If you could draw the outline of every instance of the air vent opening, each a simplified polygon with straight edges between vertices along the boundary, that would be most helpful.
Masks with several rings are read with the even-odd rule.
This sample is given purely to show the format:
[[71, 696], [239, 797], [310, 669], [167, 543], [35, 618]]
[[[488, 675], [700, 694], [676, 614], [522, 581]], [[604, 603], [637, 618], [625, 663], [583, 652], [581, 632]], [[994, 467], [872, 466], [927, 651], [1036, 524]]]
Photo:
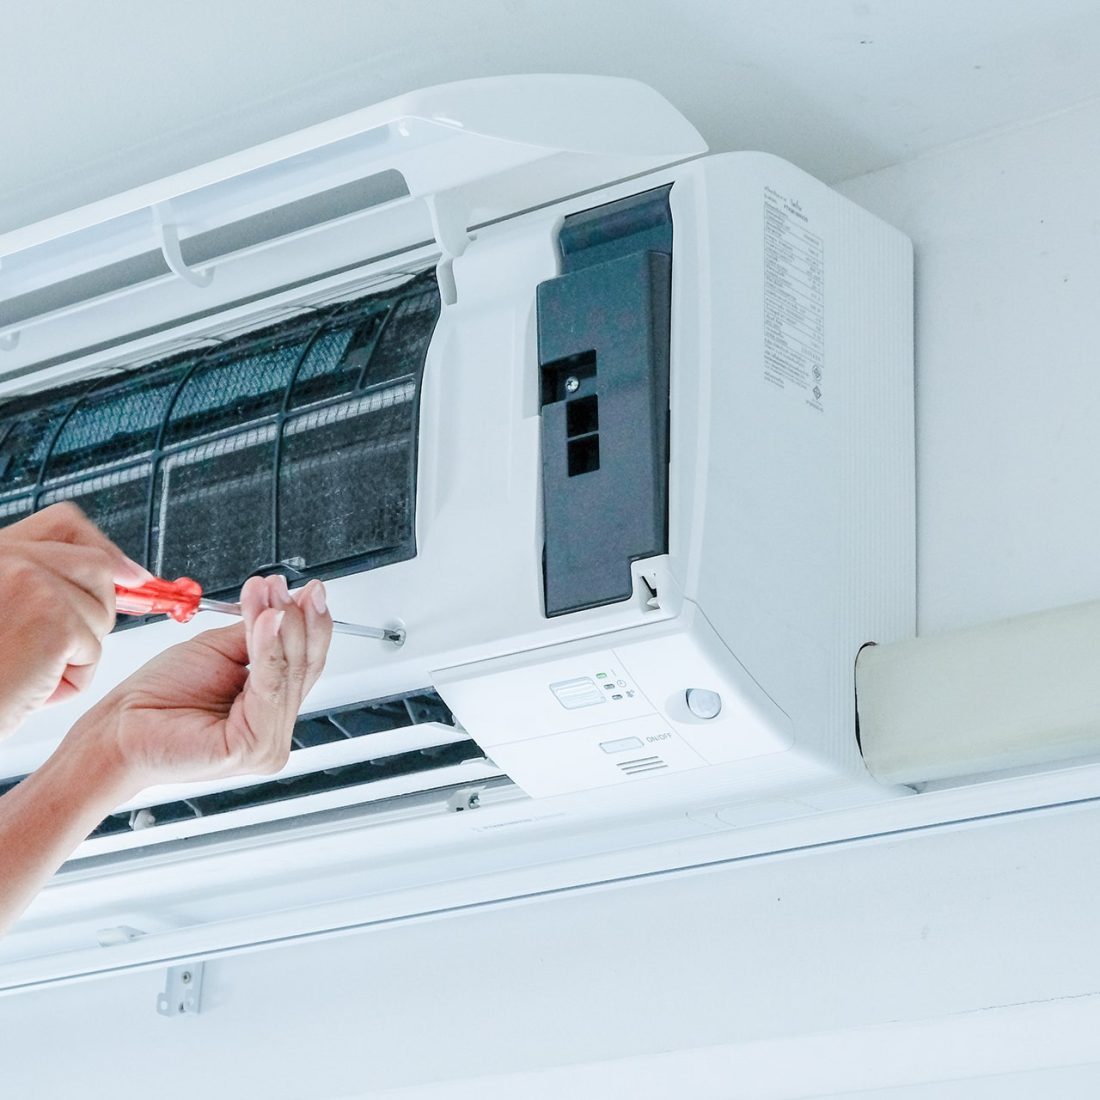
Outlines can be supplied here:
[[[254, 823], [266, 811], [283, 818], [316, 810], [386, 800], [391, 813], [404, 799], [418, 799], [428, 792], [508, 780], [461, 727], [439, 695], [430, 688], [305, 715], [296, 722], [290, 762], [282, 775], [268, 779], [225, 780], [219, 783], [186, 785], [179, 789], [185, 796], [145, 801], [141, 799], [102, 820], [87, 840], [106, 842], [108, 850], [139, 847], [200, 833], [221, 832]], [[23, 777], [0, 780], [0, 795], [15, 787]], [[310, 796], [335, 796], [319, 807], [320, 798]], [[184, 833], [167, 827], [188, 825]]]
[[[291, 757], [302, 750], [340, 742], [358, 741], [363, 747], [357, 760], [323, 768], [288, 774], [263, 782], [227, 788], [176, 801], [143, 806], [152, 822], [144, 828], [205, 817], [377, 782], [486, 758], [477, 745], [457, 727], [453, 714], [434, 690], [428, 689], [414, 693], [361, 703], [300, 717], [293, 732]], [[91, 834], [92, 838], [130, 829], [130, 812], [122, 812], [107, 819]], [[417, 738], [415, 727], [430, 724], [441, 725], [448, 729], [441, 737]], [[401, 734], [396, 741], [378, 736], [396, 731]]]

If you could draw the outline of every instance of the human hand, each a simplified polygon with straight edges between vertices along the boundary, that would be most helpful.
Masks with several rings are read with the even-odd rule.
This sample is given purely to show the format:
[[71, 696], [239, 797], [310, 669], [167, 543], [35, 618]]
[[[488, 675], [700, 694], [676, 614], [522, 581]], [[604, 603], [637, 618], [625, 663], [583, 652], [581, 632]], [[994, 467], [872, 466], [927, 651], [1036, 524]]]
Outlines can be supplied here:
[[326, 607], [323, 584], [314, 580], [292, 597], [282, 577], [249, 579], [241, 592], [242, 622], [201, 634], [160, 654], [112, 691], [73, 728], [66, 740], [80, 746], [97, 740], [97, 752], [117, 762], [132, 793], [151, 785], [243, 774], [269, 774], [279, 770], [288, 758], [293, 727], [303, 700], [323, 669], [332, 633], [332, 621]]
[[115, 583], [140, 586], [151, 574], [123, 554], [75, 505], [64, 501], [0, 530], [0, 606], [3, 616], [0, 631], [0, 737], [10, 733], [33, 711], [44, 705], [68, 699], [89, 686], [100, 658], [102, 638], [112, 629], [115, 618]]

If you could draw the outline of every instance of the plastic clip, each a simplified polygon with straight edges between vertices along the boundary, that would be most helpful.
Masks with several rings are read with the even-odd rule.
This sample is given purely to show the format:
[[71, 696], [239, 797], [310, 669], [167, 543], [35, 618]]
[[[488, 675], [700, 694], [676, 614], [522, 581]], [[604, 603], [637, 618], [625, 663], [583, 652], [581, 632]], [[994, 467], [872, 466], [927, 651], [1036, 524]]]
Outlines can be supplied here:
[[189, 267], [182, 257], [178, 229], [172, 220], [169, 207], [165, 204], [156, 204], [151, 208], [158, 233], [161, 252], [169, 269], [180, 278], [197, 287], [204, 288], [210, 285], [214, 273], [212, 268], [200, 270]]

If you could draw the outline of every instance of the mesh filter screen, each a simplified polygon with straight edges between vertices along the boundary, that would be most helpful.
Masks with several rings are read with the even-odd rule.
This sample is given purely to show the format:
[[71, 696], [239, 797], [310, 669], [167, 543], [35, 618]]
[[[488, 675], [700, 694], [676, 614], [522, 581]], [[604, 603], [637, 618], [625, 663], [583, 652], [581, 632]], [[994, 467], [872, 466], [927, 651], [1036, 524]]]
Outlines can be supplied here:
[[290, 561], [306, 576], [332, 576], [413, 558], [417, 438], [421, 383], [426, 353], [441, 307], [433, 271], [393, 289], [323, 309], [122, 374], [108, 375], [0, 403], [0, 527], [65, 498], [77, 502], [127, 553], [163, 577], [193, 576], [214, 596], [232, 596], [255, 570]]
[[[145, 551], [146, 520], [149, 504], [148, 496], [149, 464], [111, 470], [86, 482], [75, 493], [68, 487], [58, 493], [47, 492], [42, 495], [40, 506], [44, 507], [64, 499], [71, 499], [98, 523], [128, 555], [141, 561]], [[0, 523], [11, 522], [5, 517]]]

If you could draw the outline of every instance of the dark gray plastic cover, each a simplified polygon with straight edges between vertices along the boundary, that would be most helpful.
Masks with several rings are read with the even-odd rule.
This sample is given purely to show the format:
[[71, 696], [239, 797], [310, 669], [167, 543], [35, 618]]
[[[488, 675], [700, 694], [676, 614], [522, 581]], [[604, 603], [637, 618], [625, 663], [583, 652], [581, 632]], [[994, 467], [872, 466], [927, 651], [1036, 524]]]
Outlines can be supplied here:
[[539, 285], [537, 298], [544, 522], [544, 590], [546, 615], [552, 616], [628, 599], [632, 591], [630, 562], [667, 552], [669, 356], [672, 224], [666, 187], [567, 218], [560, 235], [564, 275]]

